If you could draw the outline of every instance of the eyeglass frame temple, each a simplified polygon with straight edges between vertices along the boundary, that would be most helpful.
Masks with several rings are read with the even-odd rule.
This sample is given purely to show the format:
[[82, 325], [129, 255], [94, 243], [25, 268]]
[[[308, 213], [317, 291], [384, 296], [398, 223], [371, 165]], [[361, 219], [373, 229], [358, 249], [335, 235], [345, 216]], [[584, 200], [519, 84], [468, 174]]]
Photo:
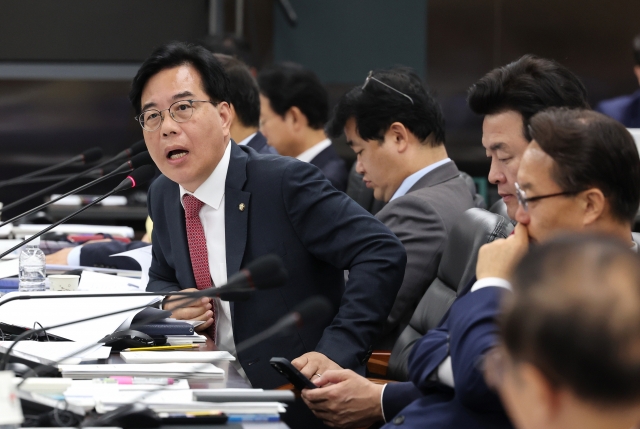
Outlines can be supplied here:
[[364, 90], [370, 80], [373, 80], [381, 84], [399, 94], [409, 99], [413, 106], [415, 104], [412, 98], [406, 94], [396, 89], [376, 78], [372, 76], [372, 71], [371, 71], [365, 80], [365, 82], [362, 87], [362, 90]]

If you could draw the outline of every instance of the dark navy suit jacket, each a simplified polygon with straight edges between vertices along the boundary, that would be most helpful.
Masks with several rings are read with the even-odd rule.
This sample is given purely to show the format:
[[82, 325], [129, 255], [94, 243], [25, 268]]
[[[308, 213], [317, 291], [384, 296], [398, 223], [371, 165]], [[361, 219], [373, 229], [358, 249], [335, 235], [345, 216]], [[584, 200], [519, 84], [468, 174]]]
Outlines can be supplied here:
[[133, 241], [129, 243], [124, 243], [117, 241], [109, 241], [103, 242], [84, 244], [80, 252], [80, 266], [88, 266], [110, 268], [114, 268], [126, 270], [140, 270], [141, 268], [138, 262], [131, 258], [127, 257], [111, 257], [111, 255], [151, 245], [141, 241]]
[[348, 172], [345, 161], [341, 158], [332, 146], [329, 146], [313, 158], [310, 163], [318, 167], [323, 172], [325, 176], [333, 185], [337, 189], [344, 192], [346, 190], [348, 178]]
[[[274, 253], [283, 259], [289, 278], [285, 286], [277, 289], [256, 291], [248, 301], [230, 303], [234, 338], [237, 344], [266, 329], [308, 297], [321, 294], [330, 300], [336, 310], [330, 326], [306, 326], [301, 330], [277, 336], [239, 353], [238, 359], [254, 387], [271, 388], [287, 383], [285, 379], [270, 367], [269, 358], [277, 356], [292, 359], [313, 350], [324, 354], [339, 365], [363, 373], [374, 339], [379, 334], [402, 281], [406, 257], [402, 244], [386, 227], [343, 193], [336, 190], [315, 166], [287, 157], [259, 154], [250, 148], [232, 144], [230, 160], [225, 187], [225, 222], [227, 275], [231, 276], [259, 256]], [[180, 203], [178, 185], [161, 175], [150, 187], [148, 199], [149, 213], [154, 222], [152, 262], [149, 272], [150, 280], [147, 291], [172, 291], [196, 287], [187, 244], [184, 211]], [[343, 272], [346, 268], [350, 270], [349, 280], [345, 286]]]
[[[497, 344], [497, 327], [496, 318], [500, 310], [500, 301], [505, 289], [494, 287], [484, 288], [468, 294], [468, 285], [452, 305], [437, 329], [431, 330], [415, 344], [409, 358], [409, 383], [389, 383], [384, 390], [383, 405], [385, 416], [390, 423], [385, 428], [400, 423], [409, 427], [468, 428], [513, 428], [498, 397], [486, 384], [480, 367], [484, 354]], [[431, 379], [434, 372], [447, 356], [451, 356], [455, 388], [451, 388]]]
[[263, 134], [258, 130], [256, 134], [246, 145], [252, 148], [259, 153], [264, 154], [277, 154], [277, 151], [272, 146], [268, 145], [267, 141]]
[[632, 94], [602, 101], [597, 105], [595, 110], [613, 118], [619, 121], [627, 128], [640, 128], [640, 90], [638, 90]]

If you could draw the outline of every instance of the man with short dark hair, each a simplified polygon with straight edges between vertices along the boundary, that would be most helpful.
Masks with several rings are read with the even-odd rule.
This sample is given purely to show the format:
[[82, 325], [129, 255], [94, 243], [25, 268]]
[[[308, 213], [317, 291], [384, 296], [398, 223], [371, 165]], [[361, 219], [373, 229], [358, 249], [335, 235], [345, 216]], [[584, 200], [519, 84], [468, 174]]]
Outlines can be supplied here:
[[[230, 303], [206, 298], [180, 309], [173, 298], [165, 299], [164, 306], [176, 319], [202, 319], [207, 335], [222, 349], [235, 353], [235, 345], [262, 331], [309, 297], [323, 294], [334, 306], [333, 321], [327, 326], [309, 326], [305, 329], [275, 337], [238, 353], [238, 363], [254, 387], [273, 388], [286, 381], [268, 365], [272, 356], [298, 358], [304, 375], [311, 377], [331, 368], [347, 367], [362, 372], [372, 343], [379, 332], [401, 282], [406, 258], [401, 244], [388, 229], [341, 192], [335, 190], [316, 168], [287, 157], [259, 154], [252, 149], [230, 143], [229, 79], [218, 61], [204, 48], [182, 43], [172, 43], [157, 48], [142, 65], [132, 83], [130, 99], [136, 111], [150, 155], [163, 174], [150, 187], [148, 198], [149, 213], [154, 222], [153, 237], [153, 256], [147, 289], [151, 291], [174, 291], [204, 289], [223, 285], [227, 278], [258, 257], [273, 253], [282, 258], [289, 278], [283, 288], [257, 291], [246, 301]], [[345, 268], [351, 271], [345, 286], [343, 274]]]
[[[640, 88], [630, 95], [626, 95], [602, 101], [594, 109], [617, 120], [629, 128], [640, 128]], [[640, 85], [640, 33], [633, 38], [634, 67], [633, 72]]]
[[396, 68], [371, 72], [363, 85], [355, 87], [341, 98], [327, 127], [329, 135], [335, 138], [344, 133], [350, 146], [357, 155], [356, 170], [363, 175], [364, 184], [373, 190], [376, 199], [389, 203], [376, 216], [401, 240], [407, 252], [407, 265], [403, 282], [376, 348], [391, 349], [398, 337], [407, 325], [420, 299], [435, 278], [445, 242], [454, 223], [465, 210], [473, 207], [472, 195], [455, 164], [448, 156], [445, 146], [444, 120], [439, 105], [426, 89], [417, 75], [409, 69]]
[[260, 115], [260, 129], [267, 139], [268, 143], [276, 149], [279, 154], [296, 158], [314, 165], [319, 168], [336, 189], [345, 191], [348, 173], [345, 162], [338, 155], [323, 129], [329, 114], [328, 93], [318, 78], [313, 72], [293, 63], [283, 63], [262, 70], [258, 76], [261, 106]]
[[628, 243], [602, 236], [586, 234], [561, 237], [533, 248], [516, 267], [513, 277], [513, 293], [506, 297], [500, 324], [501, 344], [488, 354], [484, 364], [487, 382], [499, 391], [503, 402], [516, 427], [520, 429], [631, 429], [640, 421], [640, 260], [636, 253], [629, 251]]
[[482, 143], [491, 162], [491, 167], [488, 178], [490, 183], [497, 185], [498, 192], [506, 205], [509, 217], [513, 219], [518, 206], [514, 184], [520, 160], [530, 140], [527, 129], [530, 118], [539, 111], [549, 107], [589, 108], [585, 86], [571, 71], [554, 61], [529, 55], [525, 55], [518, 60], [489, 72], [469, 89], [468, 104], [475, 114], [484, 115]]
[[277, 154], [276, 150], [267, 143], [266, 139], [259, 130], [260, 107], [259, 90], [256, 81], [245, 64], [236, 58], [222, 54], [213, 54], [222, 65], [230, 80], [229, 93], [230, 108], [233, 117], [230, 127], [231, 138], [239, 145], [245, 145], [263, 154]]

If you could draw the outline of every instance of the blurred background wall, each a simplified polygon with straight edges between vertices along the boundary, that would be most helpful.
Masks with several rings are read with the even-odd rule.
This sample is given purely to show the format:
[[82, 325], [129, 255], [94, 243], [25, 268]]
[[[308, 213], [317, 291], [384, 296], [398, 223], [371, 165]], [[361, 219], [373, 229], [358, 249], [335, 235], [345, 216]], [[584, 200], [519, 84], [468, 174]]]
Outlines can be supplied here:
[[[632, 92], [639, 86], [632, 73], [631, 39], [640, 31], [640, 2], [636, 0], [535, 0], [288, 0], [296, 18], [294, 23], [280, 0], [110, 0], [106, 2], [89, 2], [85, 0], [19, 1], [0, 0], [3, 17], [0, 37], [0, 180], [65, 159], [97, 144], [113, 155], [141, 138], [141, 132], [127, 99], [128, 86], [140, 63], [156, 45], [172, 40], [196, 41], [212, 34], [234, 33], [248, 44], [250, 64], [258, 69], [275, 61], [296, 61], [314, 70], [328, 87], [333, 102], [350, 87], [361, 83], [370, 69], [402, 64], [413, 67], [426, 81], [443, 106], [447, 123], [447, 145], [451, 156], [463, 170], [481, 178], [488, 173], [488, 164], [481, 146], [481, 121], [466, 108], [466, 89], [493, 67], [503, 65], [528, 52], [557, 60], [577, 73], [587, 86], [593, 106], [601, 99]], [[0, 191], [0, 200], [7, 202], [17, 198], [8, 187]], [[337, 148], [346, 159], [353, 160], [352, 151], [336, 142]]]

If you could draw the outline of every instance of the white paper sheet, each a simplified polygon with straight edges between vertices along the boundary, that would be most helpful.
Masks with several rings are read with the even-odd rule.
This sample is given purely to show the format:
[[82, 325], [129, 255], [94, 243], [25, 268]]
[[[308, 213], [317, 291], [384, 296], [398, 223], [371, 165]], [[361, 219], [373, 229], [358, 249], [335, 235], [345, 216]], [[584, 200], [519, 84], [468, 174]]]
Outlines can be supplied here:
[[[47, 332], [73, 341], [84, 342], [97, 342], [107, 335], [111, 334], [128, 318], [140, 311], [140, 309], [124, 311], [128, 309], [153, 304], [162, 298], [157, 296], [128, 296], [126, 297], [91, 297], [71, 298], [18, 300], [10, 302], [0, 307], [0, 322], [28, 328], [33, 328], [35, 322], [39, 322], [45, 328], [56, 325], [77, 320], [119, 311], [124, 312], [118, 314], [58, 328], [48, 329]], [[63, 294], [67, 297], [78, 294], [86, 294], [91, 292], [67, 291], [63, 292], [12, 292], [1, 297], [0, 303], [9, 298], [18, 295], [50, 296]]]
[[229, 352], [223, 351], [136, 351], [134, 352], [121, 352], [120, 357], [127, 363], [133, 364], [154, 363], [205, 363], [226, 360], [235, 362], [235, 358]]
[[85, 379], [105, 377], [114, 375], [135, 376], [149, 377], [192, 378], [223, 378], [226, 371], [211, 364], [173, 363], [170, 364], [162, 363], [160, 364], [116, 364], [94, 365], [60, 365], [59, 367], [63, 374], [63, 377], [81, 379]]
[[112, 255], [110, 257], [117, 256], [125, 256], [129, 257], [133, 259], [140, 264], [141, 268], [142, 276], [139, 284], [140, 284], [142, 290], [145, 290], [149, 280], [148, 274], [152, 259], [152, 245], [147, 246], [132, 250]]
[[5, 278], [19, 275], [19, 261], [17, 258], [10, 260], [4, 260], [0, 261], [0, 278]]
[[106, 274], [90, 271], [82, 271], [78, 291], [106, 292], [124, 292], [129, 291], [144, 292], [144, 288], [140, 288], [140, 280], [127, 277]]
[[[62, 359], [73, 354], [71, 361], [76, 359], [87, 360], [107, 359], [110, 355], [111, 347], [104, 347], [99, 344], [76, 342], [64, 342], [54, 341], [48, 342], [26, 341], [21, 341], [11, 350], [17, 354], [23, 353], [29, 356], [38, 358], [40, 362], [49, 364]], [[0, 344], [0, 351], [4, 352], [14, 343], [11, 341], [2, 341]]]

